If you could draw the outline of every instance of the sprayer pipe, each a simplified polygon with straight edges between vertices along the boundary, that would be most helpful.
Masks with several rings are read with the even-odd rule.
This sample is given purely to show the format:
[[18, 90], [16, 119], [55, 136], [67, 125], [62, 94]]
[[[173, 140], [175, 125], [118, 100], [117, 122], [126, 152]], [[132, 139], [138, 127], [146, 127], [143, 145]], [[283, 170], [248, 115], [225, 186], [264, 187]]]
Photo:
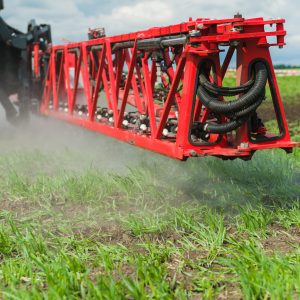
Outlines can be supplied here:
[[[141, 50], [143, 50], [155, 48], [161, 48], [171, 46], [182, 45], [186, 44], [187, 40], [186, 36], [179, 35], [181, 36], [172, 36], [160, 38], [155, 38], [139, 40], [137, 42], [137, 48]], [[127, 41], [125, 42], [117, 43], [113, 45], [112, 50], [113, 52], [118, 50], [120, 49], [129, 48], [133, 48], [134, 44], [134, 41]]]

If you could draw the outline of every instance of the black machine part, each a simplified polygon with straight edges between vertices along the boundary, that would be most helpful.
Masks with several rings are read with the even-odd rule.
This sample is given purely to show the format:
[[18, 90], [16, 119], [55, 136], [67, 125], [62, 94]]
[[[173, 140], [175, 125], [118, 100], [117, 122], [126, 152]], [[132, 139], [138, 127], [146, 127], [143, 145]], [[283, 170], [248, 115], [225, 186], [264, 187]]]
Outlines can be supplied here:
[[[35, 21], [31, 20], [28, 25], [28, 30], [26, 34], [8, 25], [0, 15], [0, 102], [5, 110], [7, 119], [14, 123], [18, 119], [27, 118], [29, 114], [30, 102], [31, 98], [40, 98], [38, 94], [34, 95], [31, 93], [34, 91], [36, 92], [40, 90], [34, 86], [37, 84], [33, 79], [32, 72], [32, 45], [38, 42], [40, 51], [46, 51], [49, 45], [52, 41], [51, 34], [51, 27], [46, 24], [37, 25]], [[10, 102], [9, 97], [12, 94], [18, 94], [19, 101], [17, 106]], [[4, 8], [3, 0], [0, 0], [0, 11]]]

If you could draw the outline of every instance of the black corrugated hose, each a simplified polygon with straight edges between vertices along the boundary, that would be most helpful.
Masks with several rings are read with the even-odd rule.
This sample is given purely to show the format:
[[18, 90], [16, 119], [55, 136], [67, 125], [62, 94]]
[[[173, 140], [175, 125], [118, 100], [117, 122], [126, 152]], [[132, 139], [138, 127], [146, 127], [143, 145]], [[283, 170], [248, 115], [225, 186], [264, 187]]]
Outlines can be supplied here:
[[[264, 62], [256, 62], [253, 67], [254, 71], [254, 76], [246, 83], [237, 87], [220, 87], [210, 82], [207, 76], [203, 73], [200, 74], [200, 80], [197, 93], [200, 100], [204, 106], [208, 108], [217, 115], [225, 115], [229, 120], [229, 122], [220, 124], [214, 123], [207, 123], [203, 124], [203, 129], [205, 132], [212, 133], [223, 134], [236, 129], [248, 120], [256, 110], [265, 98], [265, 88], [268, 78], [268, 72]], [[231, 102], [220, 101], [218, 97], [225, 96], [235, 96], [240, 94], [244, 94], [236, 100], [230, 101]]]

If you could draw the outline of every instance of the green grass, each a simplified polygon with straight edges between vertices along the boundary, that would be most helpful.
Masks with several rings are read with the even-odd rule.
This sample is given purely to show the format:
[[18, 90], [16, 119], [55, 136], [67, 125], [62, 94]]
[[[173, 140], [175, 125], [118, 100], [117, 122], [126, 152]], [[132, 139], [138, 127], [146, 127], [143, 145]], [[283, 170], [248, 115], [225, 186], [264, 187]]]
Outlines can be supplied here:
[[294, 299], [299, 297], [300, 289], [299, 281], [300, 277], [299, 256], [299, 250], [297, 254], [288, 254], [284, 255], [277, 253], [270, 255], [267, 254], [253, 242], [251, 241], [246, 243], [237, 243], [234, 249], [229, 250], [234, 259], [226, 259], [224, 260], [227, 265], [234, 270], [235, 275], [239, 278], [240, 286], [243, 294], [246, 299]]
[[60, 167], [66, 158], [65, 153], [52, 153], [51, 164], [48, 153], [36, 151], [21, 155], [17, 153], [3, 154], [0, 161], [1, 176], [0, 185], [0, 298], [13, 299], [185, 299], [193, 298], [212, 299], [219, 297], [230, 299], [241, 297], [245, 299], [294, 299], [300, 296], [299, 242], [300, 218], [299, 199], [300, 195], [299, 172], [295, 158], [286, 156], [279, 152], [273, 151], [257, 154], [251, 162], [225, 162], [215, 159], [191, 160], [184, 164], [159, 158], [129, 169], [126, 174], [104, 173], [95, 168], [85, 168], [80, 171]]
[[[250, 299], [300, 299], [300, 152], [298, 148], [290, 157], [281, 150], [257, 152], [251, 161], [223, 161], [213, 158], [191, 159], [184, 163], [170, 160], [160, 156], [145, 155], [139, 164], [126, 162], [130, 167], [119, 166], [111, 172], [108, 164], [120, 164], [116, 157], [120, 153], [112, 148], [112, 154], [98, 160], [98, 151], [110, 152], [102, 145], [97, 145], [92, 137], [90, 141], [91, 149], [73, 146], [70, 140], [70, 149], [61, 151], [61, 146], [54, 145], [53, 150], [33, 150], [31, 146], [21, 151], [10, 152], [11, 144], [0, 150], [0, 299]], [[278, 78], [282, 94], [290, 104], [300, 95], [299, 85], [287, 78]], [[293, 139], [300, 141], [300, 123], [296, 120], [289, 125]], [[96, 153], [96, 161], [91, 161], [85, 156], [94, 149]], [[276, 125], [272, 119], [266, 125], [271, 129]]]

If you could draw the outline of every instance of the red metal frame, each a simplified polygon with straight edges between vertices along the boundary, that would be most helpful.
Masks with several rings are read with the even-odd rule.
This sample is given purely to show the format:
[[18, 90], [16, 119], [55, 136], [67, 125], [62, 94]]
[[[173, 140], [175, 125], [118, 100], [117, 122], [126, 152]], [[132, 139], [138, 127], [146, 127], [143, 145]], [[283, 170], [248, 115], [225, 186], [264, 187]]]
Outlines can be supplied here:
[[[158, 27], [138, 32], [51, 47], [49, 65], [41, 108], [43, 114], [73, 123], [135, 145], [181, 160], [191, 156], [205, 156], [210, 155], [226, 158], [250, 158], [257, 149], [282, 148], [289, 152], [297, 143], [291, 142], [281, 99], [269, 51], [270, 46], [284, 47], [284, 19], [273, 20], [233, 18], [220, 20], [198, 19], [166, 27]], [[277, 108], [276, 115], [282, 126], [280, 136], [259, 142], [253, 142], [249, 136], [247, 124], [243, 125], [236, 133], [233, 140], [232, 134], [212, 137], [210, 143], [195, 145], [191, 142], [190, 135], [192, 118], [203, 121], [209, 117], [209, 111], [201, 105], [200, 101], [195, 100], [198, 82], [197, 77], [203, 61], [209, 60], [214, 64], [218, 83], [221, 84], [235, 51], [237, 55], [238, 84], [248, 81], [248, 71], [252, 62], [257, 59], [265, 61], [269, 68], [269, 82], [272, 82], [275, 93], [272, 101]], [[129, 106], [139, 114], [146, 115], [149, 120], [148, 128], [142, 132], [138, 127], [125, 128], [124, 123], [124, 113]], [[179, 37], [186, 37], [186, 44], [166, 46], [160, 49], [156, 47], [138, 48], [138, 41], [166, 37]], [[178, 123], [175, 135], [164, 137], [163, 131], [170, 118], [177, 118]], [[97, 121], [96, 112], [99, 107], [104, 107], [111, 111], [111, 121], [106, 118]], [[157, 80], [165, 87], [165, 99], [158, 101], [155, 97]], [[222, 65], [220, 63], [220, 46], [228, 47], [227, 55]], [[158, 54], [163, 55], [167, 70], [160, 70], [158, 66]], [[74, 109], [78, 104], [87, 106], [86, 113], [78, 115]], [[117, 44], [131, 41], [131, 46], [116, 48]], [[267, 37], [276, 37], [276, 43], [269, 45]], [[274, 31], [266, 31], [265, 26], [275, 25]], [[64, 102], [65, 112], [61, 110], [60, 104]], [[172, 53], [173, 59], [169, 58]]]

